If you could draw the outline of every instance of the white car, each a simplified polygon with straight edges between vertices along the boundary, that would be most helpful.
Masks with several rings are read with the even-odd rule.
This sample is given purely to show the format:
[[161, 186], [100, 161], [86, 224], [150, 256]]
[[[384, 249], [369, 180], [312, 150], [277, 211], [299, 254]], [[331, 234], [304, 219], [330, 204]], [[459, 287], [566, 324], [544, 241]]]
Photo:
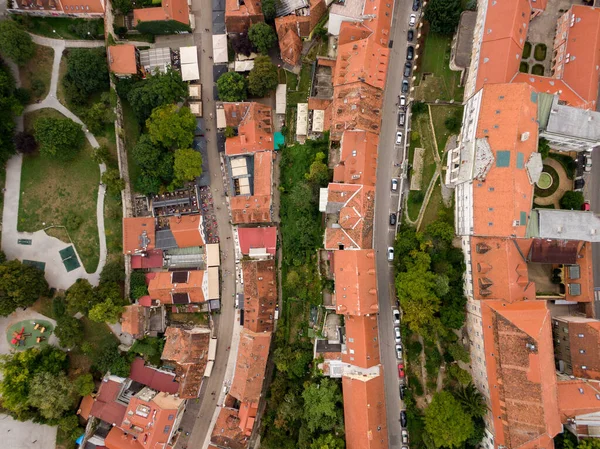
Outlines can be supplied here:
[[404, 359], [403, 358], [403, 350], [402, 345], [398, 344], [395, 345], [397, 359], [400, 360]]
[[409, 18], [409, 26], [414, 26], [416, 24], [417, 18], [415, 14], [411, 14]]
[[388, 247], [387, 254], [387, 258], [389, 262], [392, 262], [394, 259], [394, 251], [393, 247]]
[[396, 144], [400, 144], [402, 140], [402, 132], [397, 132], [396, 135]]
[[400, 314], [399, 310], [394, 309], [393, 311], [394, 325], [399, 325], [400, 323]]
[[585, 165], [584, 169], [586, 172], [590, 172], [592, 167], [592, 155], [591, 153], [587, 153], [585, 157]]
[[395, 192], [398, 190], [398, 180], [395, 178], [394, 177], [391, 181], [391, 189], [394, 193]]
[[402, 444], [408, 444], [409, 439], [408, 438], [408, 434], [407, 430], [402, 430], [401, 434]]
[[400, 96], [400, 98], [399, 105], [402, 106], [406, 106], [406, 97], [404, 95]]
[[395, 341], [398, 344], [402, 343], [401, 342], [401, 336], [399, 327], [394, 327]]

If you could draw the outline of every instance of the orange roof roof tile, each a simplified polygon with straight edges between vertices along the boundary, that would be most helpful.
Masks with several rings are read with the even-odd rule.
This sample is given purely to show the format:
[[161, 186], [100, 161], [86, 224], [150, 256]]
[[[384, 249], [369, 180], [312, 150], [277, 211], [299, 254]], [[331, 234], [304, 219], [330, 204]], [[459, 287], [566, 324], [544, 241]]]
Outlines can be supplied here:
[[367, 1], [364, 3], [363, 18], [362, 24], [374, 32], [371, 39], [381, 46], [388, 47], [389, 42], [392, 17], [392, 12], [394, 3], [386, 0], [376, 0], [372, 1]]
[[189, 8], [186, 0], [163, 0], [162, 4], [158, 7], [134, 9], [134, 23], [136, 26], [139, 22], [152, 21], [161, 21], [174, 20], [186, 25], [190, 25], [189, 16]]
[[336, 301], [337, 302], [336, 313], [341, 314], [358, 316], [378, 313], [377, 280], [375, 266], [375, 250], [334, 251], [334, 266]]
[[92, 407], [94, 403], [94, 399], [91, 395], [87, 395], [82, 398], [82, 399], [79, 407], [77, 411], [77, 414], [81, 416], [84, 420], [88, 420], [91, 412]]
[[110, 68], [110, 71], [117, 74], [128, 74], [135, 75], [137, 72], [137, 64], [136, 49], [134, 45], [128, 44], [122, 45], [113, 45], [108, 47], [108, 56]]
[[279, 42], [281, 58], [284, 62], [293, 66], [297, 66], [300, 61], [302, 50], [302, 40], [295, 31], [290, 29], [283, 35], [285, 36], [280, 37]]
[[552, 438], [563, 430], [558, 411], [557, 390], [551, 329], [551, 317], [545, 301], [519, 301], [511, 304], [503, 301], [486, 301], [481, 303], [482, 322], [491, 405], [491, 414], [494, 424], [495, 436], [495, 444], [510, 447], [548, 447]]
[[121, 317], [121, 323], [122, 331], [131, 334], [135, 339], [140, 338], [144, 335], [145, 327], [145, 311], [144, 307], [138, 304], [134, 304], [125, 307], [124, 311]]
[[253, 155], [254, 162], [253, 189], [253, 195], [249, 196], [245, 195], [231, 196], [230, 203], [233, 223], [237, 224], [242, 223], [268, 223], [272, 221], [271, 216], [271, 206], [272, 200], [271, 187], [273, 172], [273, 151], [262, 151]]
[[525, 165], [532, 154], [537, 152], [538, 132], [536, 94], [531, 86], [524, 84], [495, 84], [484, 86], [477, 126], [476, 138], [487, 140], [495, 159], [484, 180], [473, 182], [473, 212], [474, 222], [473, 231], [474, 235], [489, 235], [499, 237], [517, 236], [524, 237], [533, 199], [533, 186], [530, 181]]
[[[183, 304], [204, 302], [205, 298], [203, 290], [204, 282], [207, 278], [202, 270], [197, 271], [177, 272], [157, 272], [155, 276], [150, 280], [148, 287], [149, 296], [153, 299], [159, 300], [163, 304]], [[173, 275], [184, 273], [188, 274], [187, 282], [173, 282]]]
[[105, 444], [108, 449], [143, 449], [144, 447], [139, 440], [128, 434], [118, 427], [112, 427], [109, 432], [105, 440]]
[[175, 216], [169, 217], [169, 226], [172, 232], [178, 247], [183, 248], [198, 246], [202, 246], [205, 244], [202, 233], [203, 233], [203, 217], [199, 214], [190, 214], [192, 215]]
[[376, 315], [365, 315], [361, 316], [345, 315], [346, 344], [346, 352], [342, 352], [342, 361], [365, 369], [373, 367], [380, 363], [380, 358], [378, 332], [378, 324]]
[[343, 376], [342, 381], [344, 404], [344, 419], [347, 449], [388, 449], [388, 438], [385, 403], [383, 374], [375, 377], [349, 376]]
[[[560, 380], [557, 386], [558, 402], [563, 422], [570, 418], [574, 418], [579, 415], [583, 415], [592, 413], [596, 413], [600, 411], [600, 402], [597, 397], [600, 393], [600, 385], [597, 383], [588, 382], [582, 379], [574, 380]], [[595, 351], [598, 347], [596, 342]]]
[[252, 432], [258, 411], [258, 404], [254, 403], [242, 402], [239, 409], [240, 427], [246, 436], [250, 436]]
[[327, 214], [338, 214], [338, 223], [340, 227], [333, 228], [328, 226], [325, 231], [325, 249], [340, 249], [340, 245], [347, 249], [365, 249], [372, 248], [374, 207], [374, 187], [359, 185], [330, 183], [328, 187], [328, 193]]
[[250, 26], [255, 23], [264, 22], [264, 17], [261, 6], [261, 2], [256, 0], [245, 1], [239, 0], [226, 0], [225, 9], [225, 22], [228, 33], [243, 33], [247, 32]]
[[518, 73], [512, 78], [512, 83], [526, 83], [533, 87], [538, 93], [548, 93], [554, 95], [558, 95], [560, 100], [565, 101], [568, 105], [576, 107], [584, 107], [588, 103], [580, 97], [573, 89], [562, 80], [553, 78], [546, 77], [523, 73]]
[[238, 410], [230, 408], [223, 407], [220, 411], [211, 434], [211, 440], [214, 444], [232, 449], [245, 449], [248, 444], [248, 437], [243, 429], [240, 427], [241, 421]]
[[340, 162], [334, 169], [334, 182], [341, 182], [351, 184], [359, 184], [371, 186], [375, 186], [376, 179], [377, 157], [379, 138], [377, 134], [360, 130], [344, 132], [342, 136], [340, 154]]
[[229, 394], [242, 402], [258, 403], [260, 399], [265, 373], [271, 339], [271, 332], [256, 333], [244, 328], [241, 332], [235, 371], [234, 378]]
[[104, 2], [101, 0], [60, 0], [60, 4], [65, 13], [72, 14], [96, 14], [105, 12]]
[[531, 300], [536, 300], [535, 284], [529, 280], [527, 264], [527, 251], [519, 247], [515, 239], [490, 237], [486, 238], [475, 237], [471, 239], [471, 258], [473, 282], [473, 295], [475, 299], [482, 300], [500, 299], [509, 302], [520, 301], [524, 299]]
[[208, 353], [211, 334], [210, 330], [206, 328], [194, 328], [190, 330], [186, 329], [171, 327], [167, 327], [165, 334], [165, 343], [161, 359], [175, 364], [177, 374], [176, 379], [179, 383], [179, 396], [183, 398], [194, 398], [198, 397], [199, 392], [208, 360]]
[[124, 254], [133, 254], [144, 251], [154, 249], [155, 245], [155, 219], [152, 217], [125, 217], [123, 220], [123, 250]]
[[381, 124], [381, 116], [383, 104], [383, 93], [380, 89], [365, 83], [357, 81], [357, 82], [334, 87], [333, 102], [331, 106], [331, 138], [334, 140], [340, 140], [344, 131], [357, 129], [369, 131], [375, 133], [379, 133]]
[[226, 120], [226, 125], [237, 129], [237, 136], [226, 138], [225, 151], [227, 155], [251, 153], [268, 150], [274, 150], [274, 146], [272, 112], [271, 108], [255, 102], [247, 102], [243, 103], [223, 103]]
[[268, 260], [251, 261], [245, 260], [242, 261], [242, 268], [244, 283], [244, 328], [248, 329], [254, 332], [269, 332], [273, 331], [274, 323], [274, 315], [277, 302], [276, 269], [275, 262], [272, 258]]

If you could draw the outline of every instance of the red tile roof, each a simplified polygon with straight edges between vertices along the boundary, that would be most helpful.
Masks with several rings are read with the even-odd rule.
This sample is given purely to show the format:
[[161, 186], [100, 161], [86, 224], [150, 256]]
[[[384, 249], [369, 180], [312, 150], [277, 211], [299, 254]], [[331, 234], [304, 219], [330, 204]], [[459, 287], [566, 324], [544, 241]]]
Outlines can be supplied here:
[[582, 98], [563, 80], [523, 73], [518, 73], [512, 78], [512, 83], [526, 83], [533, 87], [538, 93], [548, 93], [554, 95], [558, 95], [560, 100], [565, 101], [568, 105], [576, 107], [586, 107], [587, 102]]
[[346, 344], [346, 352], [342, 352], [342, 361], [365, 369], [373, 367], [380, 363], [380, 357], [377, 315], [361, 316], [345, 315]]
[[101, 0], [60, 0], [60, 4], [64, 12], [70, 14], [97, 14], [104, 13], [105, 9], [105, 3]]
[[159, 249], [154, 249], [146, 252], [146, 256], [138, 255], [131, 255], [131, 264], [133, 269], [138, 269], [163, 268], [163, 251]]
[[[155, 247], [155, 219], [152, 217], [127, 217], [123, 219], [123, 250], [124, 254], [134, 254], [141, 251], [150, 250]], [[143, 246], [143, 241], [142, 236], [144, 236], [148, 239], [148, 243], [146, 247]]]
[[358, 316], [378, 313], [377, 280], [375, 266], [375, 250], [334, 251], [334, 265], [336, 308], [336, 313], [341, 314]]
[[271, 187], [273, 172], [273, 151], [263, 151], [254, 154], [253, 195], [249, 196], [245, 195], [232, 196], [230, 200], [230, 205], [232, 216], [232, 221], [234, 224], [247, 223], [268, 223], [272, 222], [271, 211], [272, 198], [271, 193]]
[[340, 227], [333, 228], [328, 226], [325, 231], [325, 249], [340, 249], [340, 244], [346, 249], [367, 249], [372, 248], [375, 189], [369, 186], [345, 184], [330, 183], [328, 187], [328, 212], [340, 214], [337, 221]]
[[246, 436], [250, 436], [255, 422], [258, 411], [258, 404], [254, 403], [242, 402], [240, 405], [239, 413], [240, 423], [240, 427]]
[[169, 226], [172, 232], [178, 247], [183, 248], [199, 246], [203, 246], [205, 242], [202, 235], [203, 219], [200, 214], [192, 214], [190, 215], [184, 215], [179, 217], [173, 216], [169, 218]]
[[240, 419], [238, 410], [230, 408], [223, 407], [220, 411], [213, 429], [211, 436], [211, 441], [218, 446], [234, 449], [245, 449], [248, 444], [248, 437], [245, 432], [240, 426], [241, 421]]
[[223, 107], [226, 119], [226, 125], [237, 129], [237, 136], [226, 138], [225, 151], [227, 155], [251, 153], [268, 150], [274, 150], [274, 146], [272, 112], [271, 108], [256, 102], [247, 102], [243, 103], [223, 103]]
[[275, 308], [277, 304], [277, 286], [276, 277], [277, 273], [274, 259], [255, 261], [242, 260], [242, 268], [244, 283], [244, 328], [248, 329], [254, 332], [273, 332]]
[[79, 407], [77, 411], [77, 414], [87, 421], [89, 418], [94, 403], [94, 399], [91, 395], [87, 395], [82, 398], [82, 399]]
[[[573, 380], [560, 380], [557, 387], [558, 393], [558, 402], [562, 419], [566, 422], [567, 419], [586, 414], [597, 413], [600, 411], [600, 400], [597, 398], [600, 393], [600, 386], [596, 383], [588, 382], [582, 379], [577, 379]], [[595, 348], [596, 352], [598, 347], [596, 344]]]
[[294, 30], [288, 29], [284, 34], [279, 36], [279, 42], [281, 58], [284, 62], [293, 66], [297, 66], [300, 62], [302, 50], [302, 40]]
[[557, 382], [555, 372], [550, 313], [544, 301], [520, 301], [511, 304], [503, 301], [486, 301], [481, 303], [482, 322], [491, 405], [491, 414], [494, 422], [495, 444], [510, 447], [551, 447], [551, 439], [563, 430], [558, 412], [557, 393]]
[[538, 131], [536, 94], [532, 87], [525, 84], [488, 84], [483, 89], [481, 104], [477, 126], [476, 139], [486, 139], [495, 159], [484, 180], [473, 182], [473, 212], [474, 222], [473, 231], [474, 235], [486, 235], [500, 237], [516, 236], [524, 237], [532, 204], [534, 188], [530, 181], [525, 165], [533, 153], [537, 153]]
[[573, 375], [577, 377], [600, 380], [600, 354], [598, 350], [600, 347], [600, 321], [576, 317], [568, 321], [569, 345], [571, 360], [571, 364]]
[[90, 410], [89, 415], [96, 417], [110, 424], [116, 425], [120, 424], [126, 412], [126, 407], [122, 404], [115, 402], [120, 393], [123, 384], [110, 380], [102, 380], [96, 399]]
[[145, 366], [144, 360], [141, 358], [136, 358], [131, 364], [130, 374], [129, 377], [133, 380], [149, 387], [154, 390], [174, 394], [178, 392], [179, 388], [179, 384], [175, 379], [175, 375], [173, 374], [163, 372], [149, 366]]
[[143, 306], [138, 304], [134, 304], [132, 305], [126, 306], [121, 318], [121, 323], [122, 331], [131, 334], [136, 339], [140, 338], [144, 335], [145, 327], [145, 310]]
[[124, 431], [117, 427], [112, 427], [105, 439], [105, 444], [108, 449], [143, 449], [144, 447], [140, 441], [136, 439], [133, 435], [127, 435]]
[[110, 71], [116, 74], [127, 75], [133, 75], [137, 74], [137, 66], [136, 49], [134, 45], [128, 44], [122, 45], [112, 45], [108, 47], [108, 55]]
[[344, 376], [342, 380], [344, 403], [344, 424], [346, 436], [346, 449], [388, 449], [388, 436], [384, 395], [384, 384], [383, 373], [376, 377]]
[[258, 403], [261, 395], [265, 373], [271, 339], [271, 333], [256, 333], [244, 328], [241, 332], [234, 378], [229, 394], [242, 402]]
[[150, 281], [148, 287], [148, 292], [152, 299], [157, 299], [163, 304], [169, 304], [178, 303], [174, 295], [180, 294], [184, 295], [187, 294], [189, 298], [183, 300], [182, 304], [203, 302], [206, 300], [204, 295], [203, 286], [205, 279], [205, 272], [202, 270], [197, 270], [193, 271], [187, 271], [188, 275], [187, 282], [172, 282], [174, 272], [157, 272], [155, 276]]
[[344, 132], [341, 142], [340, 157], [340, 161], [334, 170], [333, 182], [341, 182], [349, 184], [359, 184], [371, 186], [375, 186], [376, 179], [377, 157], [379, 138], [377, 134], [360, 130]]
[[383, 94], [381, 90], [365, 83], [361, 82], [357, 82], [334, 87], [333, 102], [331, 106], [332, 110], [331, 129], [331, 136], [332, 140], [340, 140], [343, 132], [347, 130], [359, 129], [379, 134], [381, 123], [381, 118], [383, 103]]
[[135, 27], [139, 22], [152, 21], [163, 21], [174, 20], [186, 25], [190, 25], [189, 16], [189, 8], [186, 0], [163, 0], [161, 6], [148, 8], [134, 9], [133, 14], [133, 22]]
[[179, 396], [183, 398], [193, 398], [198, 397], [199, 392], [208, 360], [208, 351], [211, 334], [210, 329], [200, 328], [195, 328], [190, 330], [172, 327], [167, 327], [165, 334], [165, 345], [161, 357], [161, 359], [175, 365], [177, 375], [176, 379], [180, 383]]
[[265, 248], [268, 254], [275, 255], [277, 239], [277, 227], [255, 227], [249, 228], [239, 227], [237, 228], [239, 243], [242, 254], [247, 255], [250, 253], [250, 249], [256, 249]]
[[225, 11], [225, 22], [228, 33], [243, 33], [247, 32], [250, 26], [255, 23], [264, 22], [264, 16], [262, 12], [260, 1], [254, 0], [247, 1], [245, 2], [241, 0], [226, 0]]

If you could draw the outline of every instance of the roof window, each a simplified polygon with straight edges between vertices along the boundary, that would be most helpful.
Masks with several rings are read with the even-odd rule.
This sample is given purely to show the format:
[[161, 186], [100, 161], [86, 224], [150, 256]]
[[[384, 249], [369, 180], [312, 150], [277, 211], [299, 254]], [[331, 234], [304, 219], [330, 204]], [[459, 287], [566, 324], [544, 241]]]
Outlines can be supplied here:
[[584, 338], [584, 334], [583, 333], [579, 333], [581, 334], [578, 334], [579, 339], [580, 338]]
[[584, 394], [584, 392], [583, 388], [578, 388], [578, 390], [580, 394]]

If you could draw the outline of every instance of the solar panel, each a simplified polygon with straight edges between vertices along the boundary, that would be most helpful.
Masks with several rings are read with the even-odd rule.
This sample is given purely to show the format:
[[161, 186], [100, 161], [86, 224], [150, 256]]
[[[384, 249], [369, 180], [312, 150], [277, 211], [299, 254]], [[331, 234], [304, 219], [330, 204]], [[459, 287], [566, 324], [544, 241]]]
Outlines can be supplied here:
[[188, 279], [189, 272], [185, 271], [180, 271], [176, 272], [172, 272], [172, 283], [187, 283]]
[[174, 293], [173, 295], [172, 293], [173, 304], [187, 304], [190, 302], [188, 293]]

